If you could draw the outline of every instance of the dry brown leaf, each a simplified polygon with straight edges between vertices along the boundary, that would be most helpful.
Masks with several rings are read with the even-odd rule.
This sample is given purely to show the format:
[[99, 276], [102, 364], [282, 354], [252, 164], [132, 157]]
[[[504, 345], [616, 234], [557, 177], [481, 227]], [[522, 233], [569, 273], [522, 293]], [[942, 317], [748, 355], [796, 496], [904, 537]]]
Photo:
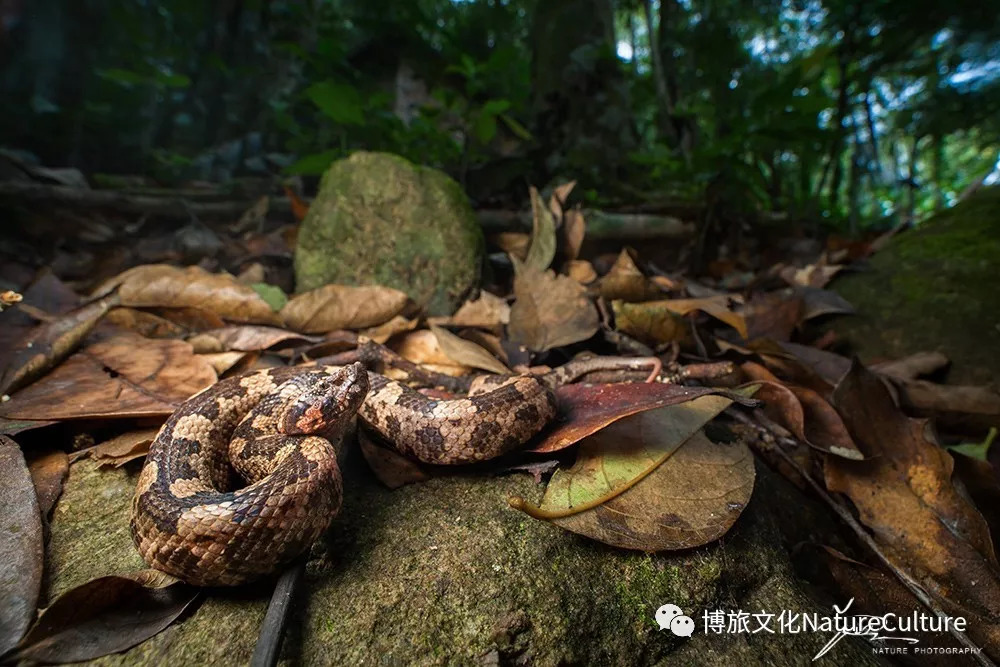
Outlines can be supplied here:
[[43, 612], [20, 645], [14, 658], [34, 662], [80, 662], [123, 651], [148, 639], [172, 624], [199, 595], [200, 589], [177, 581], [161, 573], [143, 571], [132, 577], [120, 576], [101, 577], [83, 584], [61, 595]]
[[221, 328], [226, 325], [225, 321], [217, 314], [201, 308], [193, 307], [182, 307], [180, 308], [155, 308], [151, 310], [154, 314], [175, 324], [190, 332], [204, 331]]
[[850, 369], [851, 361], [846, 357], [810, 346], [789, 342], [782, 342], [765, 349], [759, 346], [765, 341], [758, 341], [755, 349], [765, 355], [770, 354], [786, 353], [789, 358], [795, 359], [812, 371], [828, 384], [830, 391]]
[[500, 232], [490, 237], [491, 243], [507, 254], [512, 256], [523, 262], [527, 256], [529, 247], [531, 243], [531, 235], [520, 232]]
[[524, 261], [525, 265], [541, 271], [549, 267], [555, 255], [556, 247], [556, 235], [555, 220], [538, 193], [537, 189], [532, 186], [529, 189], [533, 215], [533, 229], [531, 237], [531, 243]]
[[15, 394], [10, 400], [0, 405], [0, 415], [9, 419], [59, 420], [92, 417], [119, 417], [164, 416], [173, 412], [183, 401], [216, 381], [216, 374], [207, 361], [193, 354], [191, 346], [182, 341], [145, 339], [128, 331], [105, 337], [75, 354], [43, 378]]
[[656, 346], [676, 341], [683, 342], [689, 338], [689, 327], [684, 318], [658, 302], [651, 302], [636, 304], [615, 300], [612, 304], [616, 330], [649, 345]]
[[132, 460], [145, 457], [149, 451], [149, 447], [160, 428], [151, 428], [127, 432], [91, 447], [70, 454], [70, 461], [75, 462], [83, 458], [90, 458], [102, 466], [106, 465], [119, 467]]
[[599, 328], [599, 318], [595, 306], [586, 295], [586, 290], [570, 277], [557, 275], [551, 271], [539, 271], [514, 259], [515, 269], [514, 293], [516, 299], [511, 309], [508, 331], [511, 340], [539, 352], [581, 341], [591, 337]]
[[419, 318], [407, 318], [401, 315], [397, 315], [390, 320], [378, 326], [362, 330], [360, 334], [378, 343], [382, 344], [386, 343], [389, 339], [398, 334], [415, 330], [419, 322]]
[[554, 187], [549, 200], [549, 210], [556, 221], [562, 220], [564, 208], [570, 194], [576, 185], [576, 181], [573, 180]]
[[598, 275], [592, 264], [588, 261], [584, 260], [572, 260], [564, 267], [564, 271], [567, 275], [583, 285], [589, 285], [598, 279]]
[[834, 291], [811, 287], [800, 287], [795, 290], [801, 297], [803, 302], [802, 321], [826, 315], [845, 314], [855, 314], [855, 309], [849, 302]]
[[63, 484], [69, 472], [69, 459], [66, 453], [60, 449], [29, 457], [28, 465], [37, 498], [40, 511], [43, 518], [47, 517], [62, 491]]
[[477, 299], [466, 301], [452, 316], [428, 318], [428, 323], [446, 326], [476, 327], [494, 330], [503, 325], [509, 323], [510, 317], [510, 307], [505, 299], [483, 290]]
[[3, 310], [0, 314], [0, 368], [9, 366], [9, 355], [15, 349], [15, 345], [37, 327], [41, 320], [29, 314], [23, 309], [23, 305], [30, 305], [36, 310], [55, 316], [69, 312], [78, 306], [80, 302], [78, 295], [64, 283], [59, 280], [50, 270], [44, 269], [41, 274], [24, 292], [24, 298], [19, 307]]
[[779, 270], [778, 274], [791, 286], [822, 288], [838, 273], [843, 269], [843, 265], [828, 265], [820, 263], [801, 268], [793, 266], [786, 266]]
[[359, 429], [358, 440], [361, 451], [366, 461], [377, 479], [390, 489], [395, 489], [408, 484], [422, 482], [430, 479], [430, 475], [426, 473], [420, 465], [409, 459], [391, 450], [374, 443], [364, 429]]
[[12, 436], [21, 433], [57, 423], [56, 421], [46, 420], [16, 420], [0, 417], [0, 435]]
[[720, 395], [750, 407], [758, 406], [759, 402], [747, 399], [741, 395], [710, 387], [690, 387], [673, 384], [653, 383], [618, 383], [614, 384], [571, 384], [556, 388], [558, 416], [530, 451], [538, 453], [550, 453], [567, 447], [619, 420], [644, 411], [670, 406], [710, 395]]
[[835, 409], [823, 398], [810, 389], [782, 383], [764, 367], [752, 362], [744, 362], [740, 368], [749, 380], [763, 384], [755, 397], [765, 401], [764, 411], [767, 416], [786, 428], [800, 440], [821, 451], [853, 460], [862, 460], [864, 456], [854, 443]]
[[0, 656], [16, 645], [33, 620], [41, 584], [44, 554], [41, 515], [31, 476], [20, 449], [16, 442], [5, 436], [0, 436], [0, 507], [4, 508], [0, 516], [0, 570]]
[[[718, 539], [730, 529], [750, 501], [755, 479], [753, 456], [743, 443], [721, 444], [713, 443], [699, 430], [661, 464], [626, 491], [588, 511], [553, 520], [556, 525], [616, 547], [648, 551], [677, 550], [697, 547]], [[592, 436], [610, 443], [611, 434], [601, 432]], [[637, 416], [654, 415], [656, 411]], [[617, 424], [605, 430], [614, 430]]]
[[646, 305], [658, 304], [680, 315], [684, 315], [696, 311], [701, 311], [732, 327], [745, 339], [747, 338], [747, 326], [743, 315], [730, 310], [730, 302], [740, 299], [728, 296], [720, 296], [686, 299], [674, 299], [652, 302]]
[[105, 298], [94, 301], [53, 320], [38, 326], [15, 349], [0, 381], [0, 394], [10, 393], [32, 382], [65, 359], [94, 328], [107, 312], [118, 303], [118, 295], [112, 294]]
[[563, 234], [566, 256], [571, 261], [577, 260], [585, 237], [586, 225], [585, 217], [577, 207], [565, 212], [563, 220]]
[[419, 330], [407, 334], [394, 343], [391, 347], [395, 352], [408, 361], [425, 367], [430, 370], [454, 376], [466, 375], [471, 371], [470, 367], [456, 363], [442, 350], [435, 335], [430, 330]]
[[489, 352], [474, 342], [461, 338], [447, 330], [435, 325], [430, 325], [430, 329], [436, 338], [440, 349], [457, 365], [472, 367], [503, 375], [512, 373], [507, 367]]
[[775, 341], [787, 341], [803, 319], [804, 303], [801, 295], [796, 294], [789, 289], [778, 292], [753, 294], [743, 313], [747, 324], [748, 333], [746, 339], [753, 340], [759, 338], [769, 338]]
[[238, 282], [235, 277], [227, 273], [212, 274], [197, 266], [190, 266], [183, 268], [160, 264], [134, 267], [105, 282], [95, 292], [95, 296], [103, 296], [118, 286], [122, 305], [136, 307], [199, 308], [216, 314], [224, 319], [237, 322], [280, 325], [281, 320], [266, 302], [251, 288]]
[[219, 352], [215, 353], [199, 353], [199, 356], [209, 363], [215, 371], [218, 376], [221, 376], [242, 362], [254, 353], [238, 352]]
[[172, 321], [153, 313], [132, 308], [121, 307], [111, 310], [105, 317], [105, 321], [148, 338], [181, 338], [188, 333], [187, 329]]
[[245, 352], [266, 350], [281, 344], [290, 344], [297, 345], [311, 343], [317, 343], [322, 339], [318, 337], [301, 334], [279, 328], [259, 325], [233, 325], [203, 332], [200, 336], [216, 338], [221, 344], [221, 351], [236, 351]]
[[969, 636], [996, 658], [1000, 653], [1000, 624], [996, 612], [1000, 607], [1000, 574], [986, 521], [952, 483], [954, 463], [949, 453], [930, 440], [927, 421], [908, 418], [895, 406], [883, 380], [856, 361], [834, 392], [834, 404], [849, 430], [869, 458], [858, 462], [831, 457], [826, 459], [826, 484], [831, 491], [844, 494], [853, 502], [861, 518], [894, 565], [909, 573], [948, 609], [969, 619]]
[[[830, 547], [822, 547], [820, 555], [840, 589], [844, 600], [854, 598], [855, 602], [850, 612], [883, 617], [888, 614], [905, 619], [916, 613], [927, 613], [926, 608], [919, 604], [914, 596], [896, 577], [853, 559]], [[958, 662], [956, 649], [962, 646], [949, 632], [937, 633], [922, 633], [919, 639], [921, 647], [941, 649], [940, 653], [929, 652], [909, 655], [912, 660], [905, 660], [906, 654], [899, 656], [905, 663], [920, 667], [954, 667]], [[880, 635], [897, 638], [902, 634], [882, 631]]]
[[408, 302], [408, 295], [398, 290], [381, 286], [360, 286], [326, 285], [291, 298], [280, 313], [290, 328], [306, 333], [324, 333], [341, 329], [363, 329], [383, 324], [402, 312]]
[[627, 302], [643, 302], [662, 296], [660, 289], [647, 278], [637, 266], [628, 248], [623, 248], [608, 273], [600, 280], [599, 287], [601, 296], [608, 300], [621, 300]]

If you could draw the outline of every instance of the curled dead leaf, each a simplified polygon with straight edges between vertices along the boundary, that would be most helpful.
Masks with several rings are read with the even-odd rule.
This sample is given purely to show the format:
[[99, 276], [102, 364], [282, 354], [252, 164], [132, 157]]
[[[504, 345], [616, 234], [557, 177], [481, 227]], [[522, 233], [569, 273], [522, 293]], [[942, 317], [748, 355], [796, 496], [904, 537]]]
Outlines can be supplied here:
[[755, 396], [765, 402], [764, 411], [769, 418], [786, 428], [800, 440], [821, 451], [853, 460], [860, 460], [865, 457], [858, 449], [836, 411], [826, 400], [810, 389], [784, 384], [764, 367], [753, 362], [746, 362], [741, 365], [741, 370], [750, 380], [761, 383], [761, 388]]
[[556, 391], [558, 415], [551, 428], [543, 433], [539, 442], [529, 450], [538, 453], [547, 453], [563, 449], [623, 418], [645, 411], [686, 402], [708, 395], [719, 395], [749, 407], [760, 405], [758, 401], [748, 399], [744, 390], [738, 393], [707, 387], [690, 387], [673, 384], [651, 383], [618, 383], [597, 385], [573, 384], [558, 387]]
[[197, 308], [215, 313], [228, 321], [279, 325], [281, 321], [277, 314], [251, 287], [242, 284], [233, 276], [227, 273], [212, 274], [197, 266], [191, 266], [182, 268], [161, 264], [134, 267], [107, 281], [95, 290], [95, 296], [104, 296], [117, 286], [122, 305], [136, 307]]
[[474, 342], [464, 339], [439, 326], [431, 325], [430, 329], [436, 338], [439, 346], [446, 356], [456, 364], [484, 370], [501, 375], [512, 373], [508, 368], [488, 351]]
[[383, 324], [402, 312], [408, 302], [408, 295], [398, 290], [381, 286], [360, 286], [326, 285], [291, 298], [281, 312], [281, 316], [290, 328], [306, 333], [324, 333], [341, 329], [363, 329]]

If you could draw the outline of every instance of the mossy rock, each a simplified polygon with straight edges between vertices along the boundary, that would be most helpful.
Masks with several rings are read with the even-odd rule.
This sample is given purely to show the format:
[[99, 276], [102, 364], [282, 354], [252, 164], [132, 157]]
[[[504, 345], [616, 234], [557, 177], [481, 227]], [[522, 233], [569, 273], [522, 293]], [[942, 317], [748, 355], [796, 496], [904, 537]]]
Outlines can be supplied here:
[[[526, 475], [500, 476], [462, 472], [389, 492], [375, 480], [354, 452], [345, 465], [345, 504], [325, 541], [315, 549], [282, 647], [282, 665], [383, 664], [395, 665], [484, 664], [721, 665], [740, 664], [805, 665], [829, 638], [820, 634], [702, 635], [682, 640], [658, 629], [652, 618], [657, 607], [668, 602], [678, 604], [700, 624], [706, 608], [830, 613], [802, 593], [792, 572], [786, 550], [831, 521], [790, 484], [761, 468], [752, 501], [732, 531], [719, 542], [689, 551], [651, 555], [610, 548], [524, 515], [506, 506], [509, 494], [539, 501], [543, 488]], [[94, 577], [142, 568], [128, 534], [128, 515], [138, 467], [100, 470], [90, 461], [75, 463], [52, 520], [48, 559], [48, 599]], [[273, 583], [267, 581], [231, 590], [210, 590], [197, 609], [142, 645], [95, 662], [120, 665], [188, 664], [243, 665], [249, 662]], [[830, 664], [871, 664], [871, 650], [857, 640], [845, 639], [825, 660]]]
[[458, 184], [439, 170], [416, 166], [401, 157], [383, 153], [359, 152], [332, 164], [322, 178], [320, 187], [299, 232], [294, 261], [297, 291], [302, 292], [331, 283], [355, 285], [379, 284], [404, 291], [430, 315], [445, 315], [454, 311], [478, 281], [484, 249], [483, 233], [468, 200]]
[[831, 286], [857, 308], [858, 315], [838, 320], [831, 325], [841, 338], [855, 347], [864, 361], [897, 358], [921, 351], [939, 350], [953, 361], [949, 381], [960, 384], [983, 384], [993, 382], [1000, 376], [1000, 297], [997, 292], [998, 269], [1000, 265], [1000, 187], [983, 188], [967, 200], [924, 221], [916, 229], [902, 233], [871, 258], [870, 270], [837, 279]]

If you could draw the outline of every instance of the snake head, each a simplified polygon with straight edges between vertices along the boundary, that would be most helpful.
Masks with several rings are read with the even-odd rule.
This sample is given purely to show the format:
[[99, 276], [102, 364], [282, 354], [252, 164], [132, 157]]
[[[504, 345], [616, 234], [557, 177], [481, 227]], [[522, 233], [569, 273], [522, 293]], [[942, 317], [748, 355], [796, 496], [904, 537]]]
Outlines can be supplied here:
[[362, 364], [355, 363], [318, 378], [314, 375], [307, 376], [310, 380], [302, 384], [301, 391], [290, 403], [284, 411], [281, 420], [281, 430], [287, 434], [318, 434], [333, 439], [342, 435], [351, 419], [360, 407], [369, 390], [368, 374]]

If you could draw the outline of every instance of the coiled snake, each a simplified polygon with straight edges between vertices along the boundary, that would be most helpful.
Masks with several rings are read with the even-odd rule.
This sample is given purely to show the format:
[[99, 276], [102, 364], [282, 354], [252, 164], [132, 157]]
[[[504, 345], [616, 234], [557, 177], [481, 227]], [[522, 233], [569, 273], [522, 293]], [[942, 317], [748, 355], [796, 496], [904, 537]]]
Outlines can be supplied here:
[[[132, 509], [131, 533], [142, 558], [152, 566], [196, 585], [237, 585], [274, 571], [304, 551], [327, 528], [341, 506], [342, 486], [332, 442], [342, 437], [354, 414], [401, 454], [432, 464], [461, 464], [490, 459], [517, 448], [543, 428], [556, 412], [553, 387], [585, 372], [606, 368], [606, 362], [566, 366], [545, 376], [486, 376], [474, 382], [467, 398], [434, 400], [396, 381], [365, 370], [362, 365], [274, 368], [222, 380], [184, 403], [166, 422], [153, 441], [138, 482]], [[650, 359], [627, 359], [627, 367], [648, 366]]]

